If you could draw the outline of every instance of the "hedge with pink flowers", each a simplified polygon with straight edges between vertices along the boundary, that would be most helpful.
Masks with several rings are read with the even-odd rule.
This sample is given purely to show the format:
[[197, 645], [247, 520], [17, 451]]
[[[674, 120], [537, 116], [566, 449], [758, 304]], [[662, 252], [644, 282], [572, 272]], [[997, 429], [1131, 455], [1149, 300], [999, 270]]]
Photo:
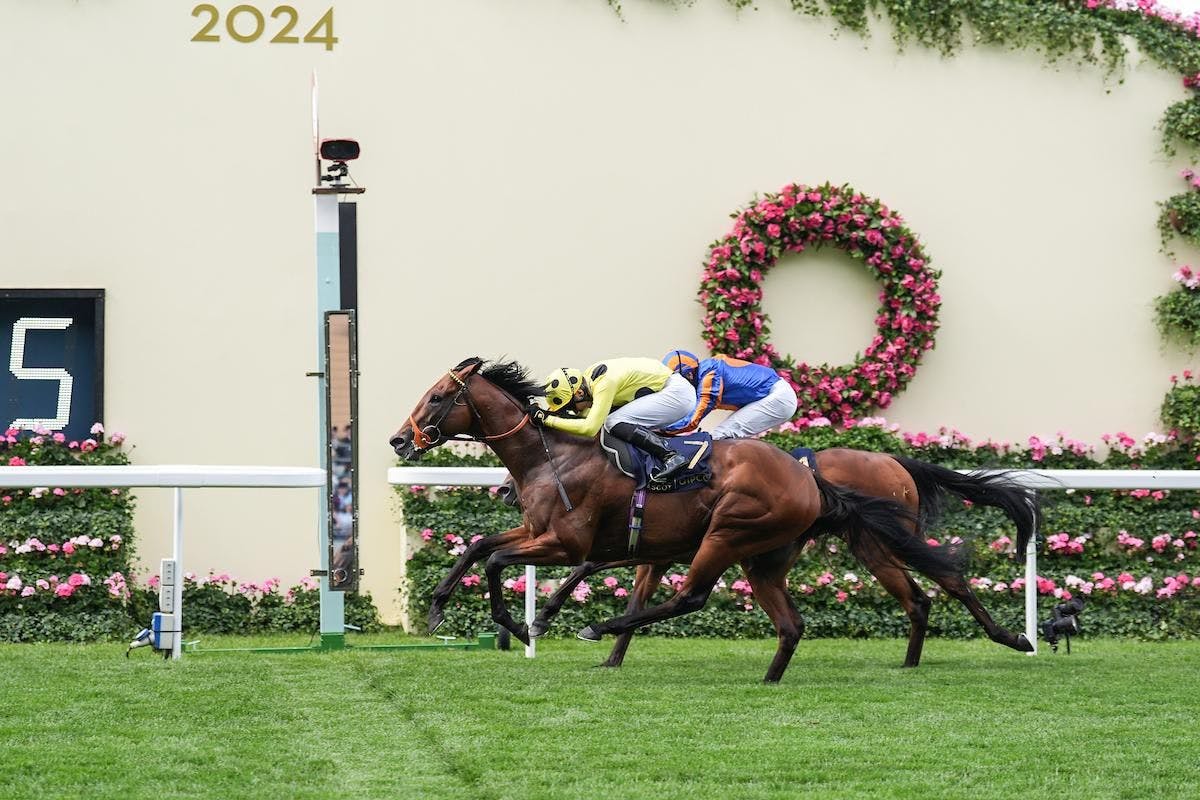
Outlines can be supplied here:
[[[1200, 637], [1200, 492], [1131, 490], [1127, 491], [1047, 493], [1038, 579], [1042, 618], [1048, 618], [1052, 605], [1074, 595], [1085, 598], [1083, 622], [1088, 633], [1151, 639]], [[819, 449], [841, 446], [902, 454], [959, 468], [986, 466], [1065, 468], [1187, 468], [1196, 465], [1200, 452], [1195, 442], [1169, 434], [1135, 438], [1122, 431], [1103, 437], [1108, 453], [1100, 460], [1096, 446], [1063, 436], [1032, 436], [1021, 442], [975, 441], [950, 428], [931, 433], [905, 433], [875, 417], [836, 427], [823, 418], [790, 424], [767, 438], [785, 448], [801, 443]], [[841, 540], [832, 537], [804, 554], [789, 578], [789, 587], [807, 623], [806, 636], [903, 636], [908, 622], [897, 605], [847, 551]], [[411, 617], [422, 626], [432, 590], [456, 557], [477, 537], [509, 529], [519, 517], [485, 489], [416, 487], [399, 490], [407, 525], [427, 543], [409, 560], [406, 592]], [[1023, 627], [1024, 565], [1013, 551], [1013, 526], [994, 510], [955, 506], [930, 537], [938, 546], [965, 548], [970, 558], [968, 573], [977, 594], [1003, 625]], [[757, 606], [750, 587], [735, 569], [724, 576], [703, 612], [650, 626], [648, 634], [749, 637], [773, 635], [768, 619]], [[569, 636], [587, 623], [622, 614], [633, 582], [631, 569], [594, 577], [576, 589], [549, 635]], [[466, 575], [447, 611], [446, 631], [464, 636], [493, 628], [486, 598], [486, 580], [480, 564]], [[975, 637], [983, 633], [962, 606], [944, 596], [934, 584], [920, 580], [934, 601], [930, 627], [934, 636]], [[511, 608], [520, 610], [525, 586], [521, 572], [507, 574], [503, 589]], [[567, 571], [540, 569], [538, 591], [543, 597], [555, 589]], [[666, 576], [658, 601], [686, 574], [682, 565]], [[445, 465], [457, 463], [453, 454], [439, 452], [433, 461]]]
[[[128, 638], [147, 624], [157, 607], [156, 576], [145, 585], [138, 585], [134, 575], [134, 498], [128, 489], [82, 489], [48, 486], [29, 489], [0, 489], [0, 641], [90, 640]], [[289, 587], [274, 577], [258, 583], [238, 581], [227, 575], [189, 576], [185, 580], [184, 594], [188, 634], [270, 631], [316, 631], [319, 619], [316, 584], [308, 577]], [[87, 440], [73, 441], [47, 430], [21, 431], [9, 429], [0, 438], [0, 487], [5, 466], [42, 465], [109, 465], [129, 463], [122, 433], [107, 434], [98, 422]], [[368, 595], [347, 595], [347, 621], [367, 630], [378, 627], [378, 615]]]

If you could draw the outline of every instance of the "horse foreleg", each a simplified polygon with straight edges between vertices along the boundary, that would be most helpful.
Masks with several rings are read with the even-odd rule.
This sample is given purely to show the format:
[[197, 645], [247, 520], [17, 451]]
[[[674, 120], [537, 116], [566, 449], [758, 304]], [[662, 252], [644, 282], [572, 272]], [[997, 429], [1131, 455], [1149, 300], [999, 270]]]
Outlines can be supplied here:
[[565, 566], [573, 565], [573, 560], [555, 535], [545, 534], [535, 539], [528, 539], [510, 548], [497, 550], [490, 555], [485, 566], [489, 589], [489, 598], [493, 620], [506, 629], [526, 645], [530, 644], [529, 629], [525, 623], [517, 624], [508, 610], [503, 597], [504, 588], [501, 579], [503, 570], [512, 564]]
[[474, 564], [500, 548], [513, 545], [529, 538], [529, 532], [523, 525], [505, 532], [485, 537], [469, 545], [435, 589], [433, 593], [429, 613], [429, 630], [431, 634], [444, 622], [444, 607], [466, 573]]
[[589, 625], [576, 634], [579, 638], [590, 641], [597, 641], [606, 633], [623, 634], [652, 623], [694, 612], [703, 608], [716, 582], [724, 571], [734, 563], [728, 547], [721, 541], [721, 537], [708, 536], [704, 541], [689, 567], [688, 573], [677, 593], [662, 604], [599, 623]]
[[[647, 564], [639, 566], [635, 578], [633, 591], [627, 604], [626, 615], [639, 611], [649, 603], [669, 565], [665, 564]], [[609, 656], [601, 665], [607, 667], [620, 667], [633, 636], [633, 632], [625, 632], [618, 635]]]

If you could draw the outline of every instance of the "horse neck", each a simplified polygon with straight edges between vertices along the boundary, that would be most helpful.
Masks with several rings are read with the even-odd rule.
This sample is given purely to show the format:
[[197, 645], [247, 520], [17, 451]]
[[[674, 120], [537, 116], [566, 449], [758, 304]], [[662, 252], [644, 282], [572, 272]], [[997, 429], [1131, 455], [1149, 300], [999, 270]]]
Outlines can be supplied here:
[[[548, 469], [547, 446], [555, 457], [555, 463], [559, 463], [564, 449], [577, 446], [576, 441], [582, 442], [586, 440], [549, 429], [540, 431], [529, 421], [512, 435], [486, 442], [518, 482], [535, 470]], [[497, 387], [484, 398], [476, 401], [488, 436], [496, 436], [519, 426], [525, 410]]]

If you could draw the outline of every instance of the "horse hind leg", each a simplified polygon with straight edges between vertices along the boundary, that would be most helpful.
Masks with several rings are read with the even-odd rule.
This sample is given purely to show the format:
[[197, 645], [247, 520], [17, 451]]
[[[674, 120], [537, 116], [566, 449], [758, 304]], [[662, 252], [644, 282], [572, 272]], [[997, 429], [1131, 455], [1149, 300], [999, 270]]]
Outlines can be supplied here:
[[[634, 588], [627, 605], [626, 614], [630, 614], [640, 610], [649, 603], [669, 565], [659, 565], [649, 564], [639, 566], [635, 579]], [[608, 657], [600, 666], [616, 668], [621, 666], [633, 636], [632, 630], [618, 635]]]
[[856, 537], [851, 540], [851, 551], [876, 578], [880, 585], [899, 602], [910, 621], [910, 629], [904, 667], [917, 667], [919, 663], [928, 629], [928, 619], [931, 601], [906, 571], [868, 540]]
[[952, 576], [930, 576], [943, 590], [963, 604], [982, 627], [992, 641], [1022, 652], [1034, 652], [1034, 646], [1023, 633], [1014, 633], [996, 623], [980, 602], [961, 574]]
[[754, 593], [755, 599], [771, 620], [777, 632], [778, 647], [764, 678], [764, 683], [778, 683], [791, 660], [805, 627], [804, 622], [786, 587], [786, 575], [790, 561], [785, 555], [791, 551], [786, 549], [754, 558], [743, 564], [743, 568]]

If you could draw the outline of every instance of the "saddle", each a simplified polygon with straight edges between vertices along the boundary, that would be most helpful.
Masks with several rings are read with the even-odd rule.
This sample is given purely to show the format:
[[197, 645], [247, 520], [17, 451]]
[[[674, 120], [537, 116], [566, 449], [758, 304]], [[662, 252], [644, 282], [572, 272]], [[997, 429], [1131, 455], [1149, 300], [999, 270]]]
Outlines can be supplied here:
[[713, 477], [708, 461], [712, 451], [712, 440], [709, 434], [701, 432], [665, 439], [668, 446], [688, 459], [688, 466], [667, 482], [652, 481], [649, 477], [652, 470], [661, 465], [660, 460], [602, 430], [599, 439], [601, 449], [616, 468], [634, 481], [638, 490], [644, 489], [656, 493], [664, 493], [696, 490], [707, 484]]
[[[643, 524], [647, 491], [659, 493], [695, 490], [707, 484], [712, 476], [709, 460], [712, 449], [712, 436], [703, 432], [667, 439], [667, 445], [689, 459], [688, 468], [667, 483], [651, 482], [648, 474], [662, 462], [652, 456], [602, 430], [599, 439], [601, 449], [616, 468], [635, 481], [636, 486], [631, 499], [628, 523], [629, 536], [627, 550], [630, 556], [635, 555]], [[811, 448], [800, 446], [789, 452], [792, 458], [816, 472], [816, 454]]]
[[643, 525], [647, 492], [664, 493], [696, 490], [708, 484], [712, 477], [709, 459], [712, 449], [712, 440], [709, 434], [701, 432], [665, 440], [668, 446], [688, 459], [688, 466], [668, 482], [651, 481], [649, 475], [662, 461], [602, 430], [599, 439], [600, 447], [613, 466], [636, 482], [631, 500], [628, 524], [629, 533], [628, 555], [635, 554]]

